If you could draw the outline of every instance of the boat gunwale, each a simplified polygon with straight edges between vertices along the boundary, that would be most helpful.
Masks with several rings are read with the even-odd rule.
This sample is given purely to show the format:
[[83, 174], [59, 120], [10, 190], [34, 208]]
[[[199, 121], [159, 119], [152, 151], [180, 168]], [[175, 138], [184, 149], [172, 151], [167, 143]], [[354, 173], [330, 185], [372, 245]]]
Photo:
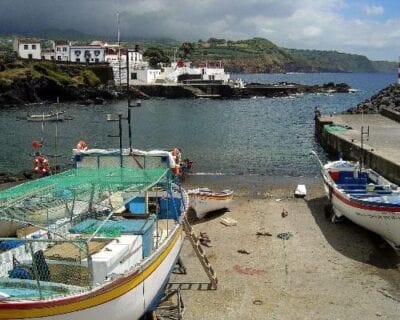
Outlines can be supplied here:
[[368, 202], [361, 199], [357, 199], [353, 197], [343, 190], [339, 188], [337, 184], [329, 177], [323, 173], [323, 178], [325, 183], [328, 187], [332, 189], [332, 196], [335, 195], [337, 199], [350, 206], [360, 209], [371, 211], [377, 211], [382, 214], [387, 213], [391, 213], [400, 214], [400, 204], [380, 203], [381, 204]]
[[[27, 300], [17, 301], [4, 301], [0, 302], [0, 319], [8, 319], [11, 317], [2, 315], [2, 311], [11, 311], [15, 312], [22, 309], [31, 312], [35, 310], [43, 313], [39, 315], [35, 314], [26, 316], [18, 316], [18, 318], [32, 318], [37, 316], [41, 317], [69, 313], [91, 308], [108, 302], [121, 296], [134, 289], [148, 278], [167, 257], [172, 250], [182, 233], [183, 229], [181, 224], [177, 224], [163, 244], [150, 256], [141, 263], [138, 267], [123, 275], [119, 276], [108, 282], [91, 290], [69, 296], [43, 301], [44, 300], [31, 301]], [[74, 310], [68, 311], [51, 311], [51, 308], [60, 308], [67, 307], [73, 304], [85, 303], [86, 302], [90, 304], [87, 306], [78, 307]], [[129, 286], [122, 291], [116, 294], [112, 292], [120, 290], [123, 286]], [[103, 301], [95, 301], [90, 303], [90, 299], [98, 298]], [[112, 294], [114, 296], [108, 300], [104, 295]], [[140, 279], [132, 284], [130, 282], [136, 279]]]

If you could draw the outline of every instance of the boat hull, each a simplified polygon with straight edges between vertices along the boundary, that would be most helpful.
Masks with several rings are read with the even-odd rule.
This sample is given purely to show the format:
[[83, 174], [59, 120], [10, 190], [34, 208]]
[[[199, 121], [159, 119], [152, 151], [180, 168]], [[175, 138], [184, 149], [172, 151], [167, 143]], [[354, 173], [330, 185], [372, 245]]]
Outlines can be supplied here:
[[165, 243], [148, 262], [141, 270], [137, 270], [117, 280], [91, 292], [85, 293], [77, 296], [45, 301], [25, 302], [16, 302], [4, 303], [0, 305], [0, 319], [34, 319], [69, 320], [83, 320], [90, 319], [107, 320], [111, 319], [116, 320], [126, 320], [139, 319], [144, 313], [152, 310], [156, 305], [156, 301], [174, 267], [182, 246], [184, 238], [182, 226], [178, 226], [172, 234], [170, 240]]
[[56, 113], [39, 115], [31, 115], [26, 117], [26, 120], [32, 122], [38, 122], [49, 121], [51, 122], [64, 121], [64, 112], [60, 112]]
[[228, 208], [231, 202], [233, 197], [233, 193], [228, 194], [216, 194], [212, 195], [194, 194], [189, 194], [189, 205], [196, 213], [197, 218], [201, 219], [205, 217], [207, 213], [214, 211], [223, 209]]
[[387, 206], [370, 205], [356, 201], [343, 192], [339, 190], [333, 185], [326, 181], [325, 182], [325, 188], [332, 205], [333, 212], [339, 218], [343, 216], [355, 223], [379, 235], [383, 238], [390, 244], [396, 248], [400, 248], [400, 206]]

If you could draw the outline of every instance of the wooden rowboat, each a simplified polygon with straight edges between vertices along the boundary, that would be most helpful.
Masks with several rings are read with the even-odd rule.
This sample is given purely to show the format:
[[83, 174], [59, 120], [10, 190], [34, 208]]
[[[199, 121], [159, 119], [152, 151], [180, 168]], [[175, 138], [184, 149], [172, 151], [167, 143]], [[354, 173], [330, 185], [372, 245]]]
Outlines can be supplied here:
[[233, 196], [233, 191], [228, 189], [220, 192], [214, 192], [207, 188], [199, 188], [197, 189], [188, 190], [189, 202], [189, 206], [196, 212], [196, 216], [201, 219], [209, 212], [223, 209], [228, 207], [232, 200]]

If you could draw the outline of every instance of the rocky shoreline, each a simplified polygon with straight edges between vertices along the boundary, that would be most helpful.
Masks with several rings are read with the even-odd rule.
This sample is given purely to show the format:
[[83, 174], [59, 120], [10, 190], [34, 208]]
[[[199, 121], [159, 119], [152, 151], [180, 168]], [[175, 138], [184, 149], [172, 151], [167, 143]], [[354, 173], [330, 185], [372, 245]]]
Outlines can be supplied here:
[[382, 110], [387, 109], [398, 112], [400, 112], [400, 84], [392, 84], [377, 93], [370, 98], [360, 103], [356, 106], [345, 111], [344, 114], [362, 114], [360, 113], [369, 114], [377, 114], [382, 112]]
[[[330, 93], [334, 92], [343, 93], [348, 93], [351, 87], [344, 83], [335, 84], [331, 82], [321, 85], [305, 85], [293, 83], [264, 84], [260, 83], [248, 83], [245, 87], [239, 88], [230, 85], [218, 84], [162, 85], [147, 85], [133, 86], [131, 94], [133, 98], [145, 99], [154, 97], [171, 99], [188, 98], [201, 98], [201, 97], [230, 99], [239, 98], [249, 98], [255, 96], [264, 96], [268, 97], [285, 96], [304, 93]], [[48, 101], [55, 102], [59, 97], [60, 101], [76, 102], [85, 105], [92, 104], [101, 104], [105, 101], [126, 97], [126, 91], [111, 89], [106, 89], [104, 85], [96, 87], [69, 85], [63, 85], [45, 77], [40, 78], [16, 79], [10, 89], [3, 91], [0, 85], [0, 106], [11, 106]]]
[[116, 98], [116, 95], [109, 91], [102, 88], [103, 87], [95, 88], [87, 86], [62, 85], [50, 79], [44, 77], [42, 78], [20, 79], [16, 79], [10, 89], [2, 91], [0, 87], [0, 106], [20, 105], [22, 104], [37, 103], [45, 101], [57, 101], [57, 97], [62, 101], [72, 101], [84, 104], [96, 103], [96, 101], [101, 102], [105, 100], [111, 100]]

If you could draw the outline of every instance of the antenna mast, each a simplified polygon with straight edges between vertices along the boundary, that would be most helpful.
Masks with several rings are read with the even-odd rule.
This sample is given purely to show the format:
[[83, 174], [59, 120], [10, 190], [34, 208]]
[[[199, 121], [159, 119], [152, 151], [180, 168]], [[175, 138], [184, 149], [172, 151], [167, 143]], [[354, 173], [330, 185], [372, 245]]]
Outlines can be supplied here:
[[119, 17], [119, 12], [117, 12], [117, 33], [118, 51], [118, 61], [119, 79], [119, 86], [121, 86], [121, 57], [120, 40], [120, 34]]

